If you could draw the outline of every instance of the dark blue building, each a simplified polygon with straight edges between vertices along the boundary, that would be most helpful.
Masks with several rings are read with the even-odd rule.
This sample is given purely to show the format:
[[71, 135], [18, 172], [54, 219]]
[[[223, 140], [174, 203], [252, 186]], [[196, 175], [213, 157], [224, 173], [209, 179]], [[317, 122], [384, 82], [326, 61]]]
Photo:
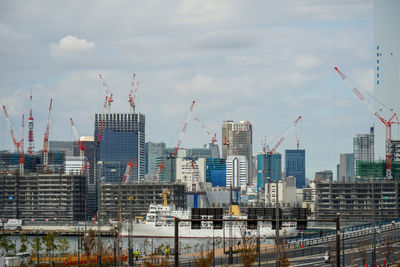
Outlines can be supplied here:
[[282, 158], [281, 154], [277, 153], [275, 154], [261, 153], [257, 155], [257, 184], [258, 188], [263, 188], [267, 180], [273, 182], [278, 181], [281, 179], [282, 163]]
[[[217, 183], [219, 184], [214, 185], [212, 178], [212, 172], [217, 170], [220, 171], [225, 171], [226, 174], [226, 159], [224, 158], [207, 158], [206, 161], [206, 182], [211, 182], [212, 184], [212, 186], [221, 186], [219, 182]], [[222, 174], [221, 172], [217, 172], [213, 175], [215, 175], [215, 179], [219, 179], [217, 177], [221, 176]], [[224, 181], [225, 183], [226, 185], [226, 181]], [[224, 177], [225, 179], [227, 178], [225, 177]]]
[[[106, 182], [117, 182], [124, 177], [125, 170], [128, 162], [135, 158], [136, 160], [136, 166], [133, 167], [129, 181], [144, 180], [145, 170], [145, 115], [138, 113], [109, 113], [107, 114], [95, 114], [95, 161], [101, 171], [101, 177], [104, 177]], [[102, 123], [103, 127], [101, 139], [99, 145], [96, 141]]]
[[285, 158], [286, 176], [292, 176], [296, 178], [296, 188], [301, 188], [305, 187], [305, 150], [297, 149], [293, 150], [286, 150], [285, 153]]

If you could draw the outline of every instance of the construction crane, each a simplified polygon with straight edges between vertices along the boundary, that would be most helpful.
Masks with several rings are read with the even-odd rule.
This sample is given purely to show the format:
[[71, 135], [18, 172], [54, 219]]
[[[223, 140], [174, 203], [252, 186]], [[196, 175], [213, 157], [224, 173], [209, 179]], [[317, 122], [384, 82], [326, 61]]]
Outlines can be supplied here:
[[[11, 137], [14, 145], [16, 149], [16, 152], [20, 155], [19, 170], [20, 174], [23, 175], [24, 173], [24, 138], [17, 142], [16, 138], [15, 137], [13, 128], [7, 111], [5, 105], [3, 105], [3, 109], [4, 113], [8, 126]], [[22, 121], [22, 125], [24, 125], [24, 121]]]
[[158, 170], [156, 174], [153, 179], [154, 181], [158, 181], [160, 174], [161, 176], [162, 171], [166, 166], [164, 165], [166, 161], [170, 159], [175, 157], [177, 155], [178, 151], [181, 146], [183, 138], [187, 128], [188, 122], [190, 116], [193, 112], [193, 108], [195, 103], [195, 101], [193, 101], [188, 112], [187, 112], [181, 133], [176, 146], [173, 153], [169, 156], [164, 159], [158, 166]]
[[78, 144], [80, 152], [80, 157], [82, 164], [82, 171], [84, 172], [86, 168], [85, 167], [86, 165], [84, 159], [84, 155], [85, 147], [84, 142], [80, 140], [80, 137], [77, 130], [72, 118], [70, 116], [70, 120], [73, 131], [74, 132], [75, 140]]
[[211, 138], [211, 143], [213, 144], [217, 141], [216, 137], [216, 133], [214, 133], [207, 128], [200, 120], [198, 117], [194, 117], [194, 121], [198, 122], [200, 125]]
[[106, 99], [108, 106], [109, 111], [110, 113], [111, 105], [112, 101], [113, 103], [113, 95], [109, 89], [106, 83], [105, 82], [102, 74], [99, 74], [99, 77], [103, 86], [105, 89], [107, 100]]
[[137, 162], [136, 158], [134, 158], [129, 162], [127, 162], [127, 165], [124, 176], [123, 175], [123, 179], [122, 183], [124, 184], [127, 183], [130, 179], [131, 174], [133, 167], [137, 167]]
[[[392, 156], [390, 151], [391, 135], [391, 126], [394, 124], [400, 124], [399, 120], [396, 113], [392, 109], [388, 107], [383, 103], [368, 92], [347, 76], [340, 71], [336, 66], [334, 68], [340, 76], [352, 90], [355, 94], [365, 105], [370, 111], [375, 116], [385, 125], [386, 131], [386, 144], [385, 148], [386, 160], [386, 179], [392, 179]], [[385, 119], [384, 117], [388, 118], [390, 119]]]
[[[205, 182], [201, 181], [200, 176], [198, 164], [197, 165], [196, 159], [192, 158], [190, 158], [190, 162], [186, 163], [188, 164], [186, 165], [191, 164], [191, 168], [192, 168], [195, 179], [194, 179], [197, 184], [199, 185], [201, 194], [203, 201], [206, 205], [207, 208], [210, 207], [210, 203], [206, 192], [207, 191], [204, 185], [204, 183]], [[196, 189], [197, 191], [197, 188]]]
[[34, 153], [34, 120], [32, 114], [32, 91], [31, 89], [30, 100], [30, 115], [28, 119], [28, 146], [27, 153], [31, 155]]
[[50, 122], [52, 106], [52, 98], [50, 101], [47, 123], [46, 127], [46, 131], [44, 135], [43, 150], [43, 164], [44, 170], [46, 170], [48, 166], [48, 158], [49, 140]]
[[300, 141], [298, 136], [296, 133], [296, 142], [297, 150], [298, 150], [300, 145]]
[[284, 132], [280, 137], [278, 141], [272, 149], [268, 151], [268, 154], [271, 155], [275, 153], [277, 149], [285, 139], [290, 132], [295, 127], [302, 117], [303, 116], [299, 116]]
[[130, 104], [131, 112], [135, 113], [136, 101], [136, 97], [138, 89], [139, 83], [139, 81], [136, 82], [136, 88], [135, 85], [135, 80], [136, 74], [133, 74], [132, 84], [131, 86], [131, 90], [129, 95], [129, 99], [128, 101]]

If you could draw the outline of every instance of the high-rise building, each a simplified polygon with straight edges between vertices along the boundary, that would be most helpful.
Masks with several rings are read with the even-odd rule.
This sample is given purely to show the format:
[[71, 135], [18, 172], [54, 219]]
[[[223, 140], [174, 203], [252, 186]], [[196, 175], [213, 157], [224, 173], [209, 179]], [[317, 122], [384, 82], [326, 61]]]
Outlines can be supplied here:
[[[393, 108], [395, 112], [400, 113], [400, 107], [399, 103], [400, 95], [400, 52], [400, 1], [396, 0], [375, 0], [374, 21], [375, 25], [375, 29], [374, 33], [375, 37], [375, 49], [372, 53], [376, 54], [375, 77], [375, 96], [389, 108]], [[385, 151], [385, 134], [384, 127], [380, 127], [376, 134], [377, 152], [382, 159]], [[392, 137], [395, 139], [399, 139], [399, 125], [392, 125]]]
[[222, 143], [229, 140], [229, 145], [222, 145], [222, 157], [227, 159], [228, 156], [235, 155], [245, 155], [248, 165], [248, 175], [246, 183], [250, 183], [252, 178], [250, 175], [252, 172], [251, 168], [252, 156], [252, 124], [248, 121], [241, 121], [238, 123], [229, 120], [225, 120], [222, 125]]
[[[157, 174], [159, 170], [159, 164], [161, 164], [165, 157], [165, 150], [166, 146], [165, 143], [155, 143], [149, 142], [146, 144], [148, 148], [147, 158], [148, 156], [148, 178], [151, 182]], [[158, 181], [162, 181], [163, 179], [159, 177]], [[162, 172], [161, 175], [159, 176], [162, 176]]]
[[296, 188], [301, 188], [305, 187], [305, 150], [299, 149], [295, 149], [291, 150], [286, 150], [285, 153], [285, 169], [286, 177], [292, 176], [296, 178]]
[[74, 141], [49, 141], [49, 151], [63, 151], [65, 152], [65, 156], [70, 157], [70, 156], [74, 156], [74, 149], [77, 149], [79, 152], [78, 144]]
[[354, 181], [355, 176], [354, 173], [354, 154], [350, 153], [345, 153], [347, 154], [340, 154], [340, 161], [338, 175], [338, 181], [341, 182], [350, 182]]
[[[206, 182], [210, 182], [214, 185], [212, 178], [213, 174], [216, 179], [213, 181], [217, 182], [220, 177], [226, 170], [226, 159], [222, 158], [207, 158], [206, 163]], [[221, 185], [221, 183], [217, 183], [215, 184]], [[226, 179], [225, 177], [224, 181], [225, 183]]]
[[390, 148], [390, 152], [392, 161], [400, 161], [400, 140], [391, 140], [389, 148]]
[[246, 186], [248, 179], [247, 181], [248, 173], [248, 164], [246, 156], [240, 155], [236, 156], [227, 156], [226, 165], [226, 185], [228, 186], [239, 187], [243, 188]]
[[278, 181], [281, 179], [282, 171], [282, 158], [281, 154], [277, 153], [273, 154], [270, 154], [262, 152], [257, 155], [257, 183], [259, 188], [264, 188], [265, 183], [268, 182], [273, 182]]
[[131, 176], [129, 181], [140, 181], [144, 179], [145, 171], [145, 115], [140, 113], [109, 113], [107, 114], [95, 114], [95, 129], [94, 136], [97, 137], [102, 124], [102, 130], [101, 141], [99, 145], [95, 145], [95, 163], [101, 163], [101, 175], [105, 177], [106, 182], [118, 182], [123, 176], [126, 168], [126, 164], [135, 157], [137, 165], [132, 168]]
[[353, 138], [353, 143], [354, 165], [354, 173], [357, 173], [356, 166], [357, 168], [357, 161], [370, 161], [370, 162], [374, 161], [374, 127], [370, 127], [370, 133], [368, 134], [358, 134], [354, 137]]
[[204, 158], [193, 159], [187, 158], [176, 158], [176, 181], [179, 183], [185, 184], [186, 188], [188, 192], [197, 191], [201, 191], [201, 187], [198, 187], [200, 182], [204, 183], [205, 181], [206, 159]]

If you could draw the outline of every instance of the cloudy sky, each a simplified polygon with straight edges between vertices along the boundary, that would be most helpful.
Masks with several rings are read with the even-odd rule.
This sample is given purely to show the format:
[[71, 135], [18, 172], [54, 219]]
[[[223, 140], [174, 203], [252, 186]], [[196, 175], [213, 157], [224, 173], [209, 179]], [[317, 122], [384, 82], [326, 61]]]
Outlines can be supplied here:
[[[182, 121], [192, 101], [196, 100], [194, 112], [210, 130], [216, 131], [220, 145], [222, 120], [249, 120], [253, 125], [253, 138], [254, 154], [261, 150], [261, 140], [266, 138], [271, 147], [279, 135], [300, 115], [304, 117], [277, 151], [296, 147], [295, 133], [299, 136], [301, 148], [305, 148], [307, 155], [307, 177], [313, 177], [315, 171], [330, 169], [335, 170], [341, 153], [352, 153], [352, 137], [357, 133], [366, 133], [374, 120], [332, 69], [337, 66], [368, 90], [372, 90], [374, 61], [373, 0], [226, 1], [222, 0], [118, 1], [0, 1], [0, 104], [6, 105], [16, 130], [17, 137], [21, 135], [21, 115], [29, 113], [29, 93], [33, 90], [33, 111], [35, 122], [35, 145], [38, 150], [42, 145], [50, 97], [54, 99], [49, 140], [72, 140], [74, 136], [69, 121], [70, 116], [74, 119], [80, 135], [93, 135], [94, 113], [101, 112], [105, 94], [97, 74], [102, 73], [115, 99], [111, 110], [117, 112], [129, 112], [128, 97], [133, 72], [140, 82], [137, 98], [137, 111], [146, 114], [146, 140], [155, 142], [164, 141], [170, 146], [175, 146]], [[183, 142], [183, 147], [198, 147], [209, 141], [209, 137], [192, 119]], [[0, 149], [13, 149], [5, 118], [0, 115]]]

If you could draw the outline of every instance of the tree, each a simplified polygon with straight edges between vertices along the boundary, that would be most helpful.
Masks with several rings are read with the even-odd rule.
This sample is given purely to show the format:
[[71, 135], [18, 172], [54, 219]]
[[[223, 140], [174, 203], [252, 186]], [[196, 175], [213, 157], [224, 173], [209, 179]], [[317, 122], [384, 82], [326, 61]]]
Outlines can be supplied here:
[[53, 256], [54, 252], [57, 248], [57, 246], [55, 242], [56, 238], [56, 236], [52, 233], [50, 233], [43, 236], [42, 237], [43, 244], [45, 245], [45, 250], [48, 257], [49, 257]]
[[239, 246], [240, 255], [242, 262], [243, 266], [248, 267], [250, 267], [255, 261], [257, 257], [257, 247], [256, 240], [254, 236], [246, 235], [246, 233], [245, 229], [241, 229], [241, 242]]
[[[279, 266], [283, 267], [287, 267], [290, 266], [290, 262], [288, 258], [287, 257], [285, 247], [286, 233], [284, 230], [284, 235], [283, 240], [280, 240], [275, 239], [275, 252], [276, 258], [279, 263]], [[279, 239], [279, 237], [277, 238]]]
[[70, 242], [64, 237], [59, 237], [57, 240], [57, 246], [59, 251], [61, 255], [63, 255], [67, 254], [70, 247]]
[[195, 261], [195, 266], [198, 267], [208, 267], [211, 265], [213, 258], [213, 251], [211, 250], [207, 253], [205, 254], [203, 250], [203, 246], [202, 246], [200, 254], [200, 257], [196, 258]]
[[27, 251], [27, 246], [28, 240], [26, 235], [25, 234], [21, 234], [20, 237], [20, 242], [21, 244], [19, 252], [21, 252], [22, 253]]
[[32, 250], [34, 253], [36, 257], [43, 249], [42, 245], [42, 241], [40, 237], [37, 236], [30, 241], [30, 245], [32, 248]]
[[15, 244], [6, 236], [4, 234], [0, 239], [0, 248], [4, 249], [4, 250], [6, 253], [6, 255], [10, 255], [15, 252], [16, 248]]
[[89, 262], [90, 257], [96, 244], [96, 233], [93, 231], [95, 230], [90, 229], [85, 235], [82, 239], [82, 245], [83, 249], [85, 252], [88, 262]]

